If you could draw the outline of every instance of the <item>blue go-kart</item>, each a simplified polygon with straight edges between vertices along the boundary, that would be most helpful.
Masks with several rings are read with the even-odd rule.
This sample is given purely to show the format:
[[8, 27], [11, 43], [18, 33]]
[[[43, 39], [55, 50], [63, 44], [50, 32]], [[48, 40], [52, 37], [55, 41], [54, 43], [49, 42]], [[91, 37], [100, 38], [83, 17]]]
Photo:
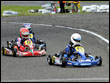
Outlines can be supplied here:
[[69, 57], [67, 57], [67, 54], [63, 54], [63, 56], [60, 52], [60, 54], [56, 54], [51, 56], [52, 55], [48, 55], [47, 60], [47, 61], [49, 64], [50, 65], [61, 65], [62, 67], [71, 66], [92, 66], [96, 65], [97, 66], [101, 66], [102, 64], [102, 60], [101, 56], [99, 57], [97, 56], [95, 57], [88, 53], [89, 54], [85, 53], [84, 47], [83, 49], [83, 46], [79, 45], [75, 45], [74, 50], [75, 50], [75, 54], [77, 57], [76, 59], [74, 55], [74, 54]]

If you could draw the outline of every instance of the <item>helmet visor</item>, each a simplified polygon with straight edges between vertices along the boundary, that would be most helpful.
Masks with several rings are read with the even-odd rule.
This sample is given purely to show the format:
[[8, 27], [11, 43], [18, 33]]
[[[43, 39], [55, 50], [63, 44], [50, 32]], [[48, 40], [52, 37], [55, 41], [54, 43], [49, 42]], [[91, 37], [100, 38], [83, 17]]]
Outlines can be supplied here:
[[23, 37], [28, 37], [30, 35], [23, 35]]
[[75, 40], [73, 41], [80, 42], [80, 40], [73, 39]]
[[25, 34], [21, 36], [24, 38], [29, 38], [30, 37], [29, 34]]

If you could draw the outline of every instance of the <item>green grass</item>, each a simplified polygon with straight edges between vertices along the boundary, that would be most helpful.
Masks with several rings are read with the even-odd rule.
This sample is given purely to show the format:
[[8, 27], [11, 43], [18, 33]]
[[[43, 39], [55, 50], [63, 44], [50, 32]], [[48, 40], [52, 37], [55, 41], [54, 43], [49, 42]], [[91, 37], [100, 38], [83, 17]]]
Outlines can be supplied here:
[[41, 15], [38, 13], [29, 13], [28, 10], [33, 9], [42, 9], [41, 6], [21, 6], [7, 5], [2, 5], [1, 8], [1, 15], [2, 15], [4, 10], [8, 10], [17, 11], [19, 13], [18, 16], [26, 16], [37, 15]]
[[[33, 9], [42, 9], [41, 6], [22, 6], [8, 5], [1, 5], [1, 14], [2, 18], [4, 16], [2, 15], [4, 10], [10, 10], [18, 12], [18, 15], [10, 15], [13, 16], [34, 16], [41, 15], [45, 15], [47, 14], [35, 13], [29, 13], [28, 10]], [[76, 13], [73, 14], [81, 14], [84, 13], [82, 11], [82, 7], [80, 7], [80, 12]], [[70, 13], [60, 13], [63, 14], [70, 14]], [[58, 6], [55, 8], [59, 8], [59, 6]], [[7, 16], [5, 17], [9, 17], [11, 16]], [[60, 14], [59, 12], [58, 14]], [[72, 14], [74, 13], [71, 13]]]
[[[29, 13], [28, 10], [33, 9], [42, 9], [41, 6], [22, 6], [8, 5], [1, 5], [1, 16], [4, 16], [2, 15], [4, 10], [8, 10], [17, 11], [18, 13], [18, 15], [14, 15], [15, 16], [34, 16], [39, 15], [43, 15], [45, 14], [37, 13]], [[110, 2], [108, 1], [80, 1], [83, 2]], [[81, 14], [85, 12], [82, 12], [82, 7], [80, 7], [80, 12]], [[71, 5], [70, 7], [66, 6], [65, 7], [65, 8], [70, 9], [71, 9]], [[58, 8], [59, 8], [59, 6], [55, 7]], [[77, 14], [76, 12], [75, 14]], [[55, 2], [56, 2], [56, 1], [55, 0]], [[69, 13], [68, 12], [68, 14], [69, 14]], [[12, 15], [12, 16], [13, 16], [13, 15]]]

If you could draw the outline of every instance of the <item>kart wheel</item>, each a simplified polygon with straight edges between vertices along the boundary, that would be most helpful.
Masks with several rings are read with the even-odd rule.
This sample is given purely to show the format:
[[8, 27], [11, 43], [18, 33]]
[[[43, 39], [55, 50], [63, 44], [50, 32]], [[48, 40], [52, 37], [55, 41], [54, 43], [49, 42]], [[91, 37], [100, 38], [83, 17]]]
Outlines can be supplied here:
[[5, 55], [4, 52], [5, 48], [4, 50], [4, 47], [2, 47], [2, 54]]
[[97, 66], [101, 66], [102, 64], [102, 58], [97, 56], [96, 55], [95, 60], [98, 59], [100, 59], [97, 65]]
[[56, 57], [60, 57], [59, 56], [56, 52], [55, 55]]
[[62, 67], [65, 67], [67, 62], [66, 63], [66, 58], [64, 57], [62, 57]]
[[16, 57], [17, 55], [16, 56], [17, 50], [15, 47], [13, 50], [13, 56]]
[[12, 41], [7, 41], [7, 48], [10, 48], [11, 49], [13, 45], [13, 41], [14, 43], [13, 39]]
[[43, 43], [46, 49], [46, 43], [44, 41]]
[[52, 57], [49, 55], [47, 58], [47, 63], [48, 61], [49, 65], [53, 65], [52, 61]]
[[9, 48], [9, 41], [7, 41], [7, 48]]
[[41, 50], [45, 50], [46, 52], [46, 47], [43, 46], [41, 49]]

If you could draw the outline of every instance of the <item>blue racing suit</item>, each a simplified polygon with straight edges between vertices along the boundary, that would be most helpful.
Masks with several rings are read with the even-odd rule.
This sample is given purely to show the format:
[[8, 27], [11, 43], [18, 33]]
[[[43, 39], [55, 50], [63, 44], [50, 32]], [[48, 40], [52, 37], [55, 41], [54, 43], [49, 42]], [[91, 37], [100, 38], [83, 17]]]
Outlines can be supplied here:
[[[73, 47], [70, 46], [72, 45], [68, 44], [64, 51], [65, 51], [64, 56], [66, 58], [70, 58], [71, 59], [75, 57], [74, 53], [75, 51]], [[73, 55], [73, 56], [72, 57], [72, 55]]]
[[[70, 59], [77, 58], [76, 53], [74, 47], [76, 44], [72, 45], [74, 44], [70, 42], [64, 50], [58, 55], [63, 56], [67, 59], [70, 58]], [[81, 45], [81, 44], [80, 43], [80, 45]]]

